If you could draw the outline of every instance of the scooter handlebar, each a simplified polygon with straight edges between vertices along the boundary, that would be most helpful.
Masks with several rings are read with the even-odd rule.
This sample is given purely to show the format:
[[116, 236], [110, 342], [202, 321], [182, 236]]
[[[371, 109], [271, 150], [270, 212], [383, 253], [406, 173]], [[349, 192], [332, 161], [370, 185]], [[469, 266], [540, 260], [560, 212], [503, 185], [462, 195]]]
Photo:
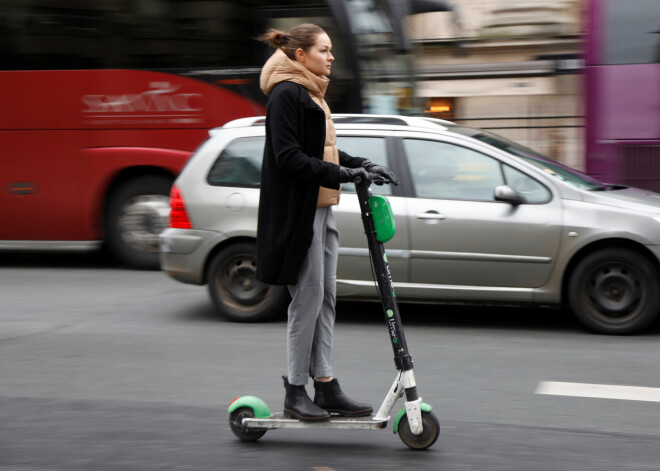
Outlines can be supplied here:
[[[367, 186], [371, 183], [373, 183], [377, 185], [390, 184], [392, 183], [391, 180], [385, 178], [375, 174], [371, 174], [369, 175], [373, 177], [367, 181], [365, 186]], [[357, 185], [361, 185], [363, 182], [363, 177], [357, 175], [354, 179], [354, 183]]]

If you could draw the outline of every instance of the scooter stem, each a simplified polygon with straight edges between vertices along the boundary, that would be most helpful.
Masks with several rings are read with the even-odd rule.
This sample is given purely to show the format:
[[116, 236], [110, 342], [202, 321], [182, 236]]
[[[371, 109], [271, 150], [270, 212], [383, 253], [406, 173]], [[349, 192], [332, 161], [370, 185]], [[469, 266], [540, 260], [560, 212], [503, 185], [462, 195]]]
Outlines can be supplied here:
[[383, 243], [379, 242], [376, 237], [376, 232], [369, 204], [369, 200], [372, 195], [369, 181], [364, 181], [358, 176], [355, 183], [361, 211], [361, 215], [377, 280], [379, 294], [389, 332], [394, 355], [394, 361], [396, 369], [402, 371], [412, 370], [413, 366], [412, 358], [409, 353], [403, 330], [399, 311], [392, 284], [391, 275]]

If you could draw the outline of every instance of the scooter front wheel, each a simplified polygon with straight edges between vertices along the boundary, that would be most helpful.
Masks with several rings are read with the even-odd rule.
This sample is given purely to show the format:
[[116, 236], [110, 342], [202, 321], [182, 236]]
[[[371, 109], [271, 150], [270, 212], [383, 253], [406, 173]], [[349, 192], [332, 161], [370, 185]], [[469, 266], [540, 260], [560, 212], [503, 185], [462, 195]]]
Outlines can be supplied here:
[[262, 437], [266, 433], [267, 429], [249, 429], [241, 423], [244, 418], [254, 418], [255, 416], [254, 411], [248, 407], [242, 407], [237, 409], [230, 414], [229, 421], [230, 426], [233, 433], [242, 440], [247, 441], [255, 441]]
[[423, 450], [433, 445], [439, 436], [440, 432], [440, 426], [437, 417], [431, 412], [422, 411], [422, 422], [423, 430], [420, 435], [414, 435], [411, 430], [406, 415], [402, 416], [398, 429], [398, 434], [403, 443], [412, 449], [417, 450]]

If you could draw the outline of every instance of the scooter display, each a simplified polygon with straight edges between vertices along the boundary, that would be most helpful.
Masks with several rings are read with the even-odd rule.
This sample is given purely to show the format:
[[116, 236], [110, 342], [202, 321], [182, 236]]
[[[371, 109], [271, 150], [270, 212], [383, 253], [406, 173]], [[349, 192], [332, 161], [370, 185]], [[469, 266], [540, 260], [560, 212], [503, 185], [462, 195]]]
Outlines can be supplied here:
[[396, 376], [376, 414], [371, 417], [346, 417], [332, 414], [329, 420], [320, 422], [307, 422], [285, 417], [282, 412], [272, 413], [266, 403], [256, 396], [239, 396], [231, 402], [228, 409], [230, 427], [234, 434], [244, 441], [255, 441], [262, 437], [269, 429], [290, 428], [345, 429], [385, 429], [391, 419], [390, 415], [398, 399], [405, 395], [404, 405], [394, 418], [393, 430], [408, 447], [417, 450], [425, 449], [435, 444], [440, 432], [440, 425], [430, 406], [419, 397], [413, 371], [413, 361], [408, 349], [392, 284], [392, 280], [384, 244], [394, 236], [396, 229], [391, 207], [386, 197], [372, 194], [370, 181], [358, 177], [355, 182], [365, 231], [380, 298], [393, 351]]

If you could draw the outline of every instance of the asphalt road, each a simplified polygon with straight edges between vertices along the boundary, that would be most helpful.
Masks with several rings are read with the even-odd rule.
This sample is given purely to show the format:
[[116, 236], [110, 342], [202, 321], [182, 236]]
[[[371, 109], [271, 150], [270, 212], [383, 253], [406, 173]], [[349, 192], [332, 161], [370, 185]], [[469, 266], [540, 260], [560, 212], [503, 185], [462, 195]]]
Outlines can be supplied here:
[[[259, 395], [274, 411], [282, 408], [285, 324], [282, 320], [254, 325], [231, 324], [215, 317], [204, 288], [182, 285], [160, 273], [125, 270], [94, 254], [0, 254], [0, 471], [102, 470], [347, 470], [411, 468], [449, 470], [657, 470], [660, 462], [660, 416], [659, 387], [660, 329], [656, 326], [646, 335], [631, 337], [598, 336], [584, 332], [568, 313], [553, 310], [426, 306], [401, 306], [408, 344], [413, 355], [419, 392], [441, 421], [439, 442], [425, 452], [410, 451], [389, 428], [379, 431], [274, 430], [255, 443], [239, 442], [228, 427], [227, 405], [236, 395]], [[335, 355], [336, 375], [350, 396], [379, 405], [394, 377], [392, 354], [378, 304], [339, 304]], [[594, 385], [628, 386], [615, 390], [621, 398], [576, 397], [575, 388], [562, 390], [564, 383], [599, 394], [613, 390]], [[539, 394], [548, 383], [558, 385], [560, 395]]]

